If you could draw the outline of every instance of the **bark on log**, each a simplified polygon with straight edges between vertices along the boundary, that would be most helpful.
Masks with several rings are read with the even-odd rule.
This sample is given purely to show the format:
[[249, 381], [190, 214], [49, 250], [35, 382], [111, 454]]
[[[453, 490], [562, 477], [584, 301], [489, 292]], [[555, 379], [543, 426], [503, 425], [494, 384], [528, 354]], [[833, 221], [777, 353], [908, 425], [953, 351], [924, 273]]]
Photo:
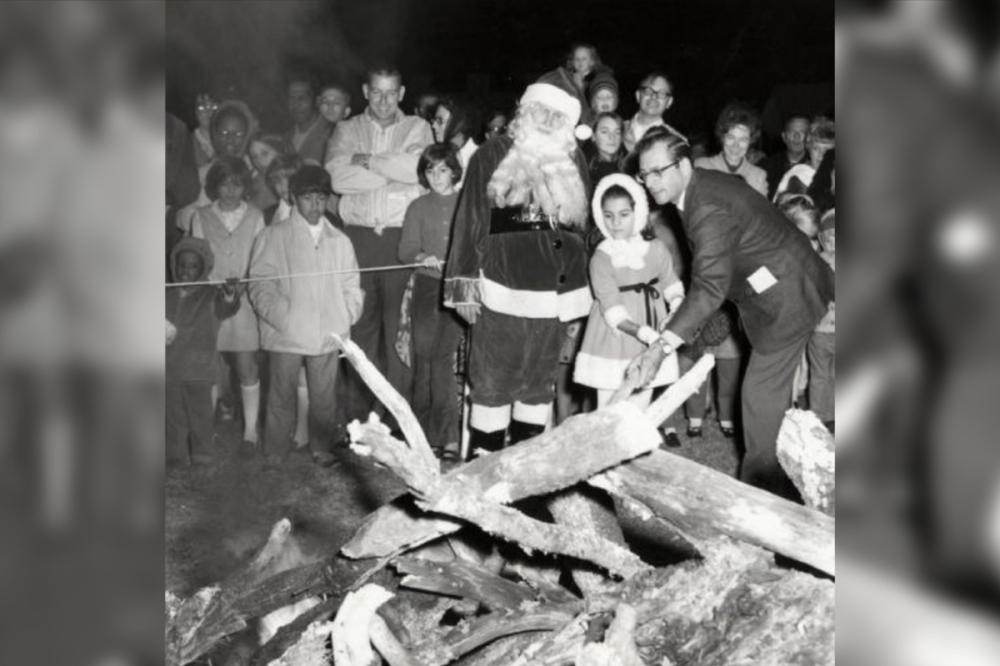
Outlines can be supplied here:
[[[560, 426], [531, 440], [489, 455], [478, 458], [443, 475], [439, 485], [439, 494], [448, 495], [454, 492], [505, 503], [570, 487], [598, 472], [655, 449], [661, 443], [659, 434], [634, 405], [623, 403], [597, 412], [571, 417]], [[382, 557], [416, 541], [455, 532], [462, 526], [462, 522], [423, 515], [409, 498], [400, 498], [374, 512], [341, 550], [349, 558]]]
[[835, 452], [833, 436], [813, 412], [795, 409], [791, 409], [786, 412], [777, 440], [777, 452], [778, 460], [801, 494], [807, 506], [831, 515], [835, 516]]
[[614, 619], [608, 629], [602, 642], [588, 644], [583, 647], [579, 658], [576, 662], [576, 666], [644, 666], [644, 662], [637, 649], [635, 639], [635, 635], [638, 617], [636, 610], [628, 604], [620, 604], [616, 611]]
[[574, 530], [532, 519], [516, 509], [489, 501], [483, 501], [458, 487], [454, 492], [439, 496], [433, 503], [419, 503], [430, 511], [441, 512], [460, 517], [489, 533], [515, 542], [528, 552], [537, 551], [568, 556], [593, 563], [612, 573], [626, 578], [649, 568], [639, 557], [630, 551], [589, 531]]
[[[605, 497], [601, 497], [602, 491], [583, 485], [574, 487], [549, 498], [548, 507], [557, 524], [575, 531], [579, 534], [589, 534], [626, 548], [625, 538], [611, 502]], [[589, 597], [603, 590], [608, 582], [607, 578], [600, 572], [574, 566], [572, 574], [575, 583], [585, 596]]]
[[835, 534], [833, 518], [815, 510], [785, 500], [682, 457], [660, 450], [596, 476], [590, 482], [610, 492], [639, 501], [661, 518], [673, 524], [695, 544], [723, 535], [764, 547], [835, 576]]

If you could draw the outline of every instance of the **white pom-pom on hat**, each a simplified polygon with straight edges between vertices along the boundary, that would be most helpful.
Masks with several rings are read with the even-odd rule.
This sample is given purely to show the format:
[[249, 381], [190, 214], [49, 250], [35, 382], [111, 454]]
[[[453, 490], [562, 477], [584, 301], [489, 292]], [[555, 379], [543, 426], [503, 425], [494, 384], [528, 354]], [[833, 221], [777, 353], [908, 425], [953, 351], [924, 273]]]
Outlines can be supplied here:
[[592, 138], [593, 134], [593, 130], [589, 125], [585, 124], [577, 125], [574, 131], [575, 138], [580, 141], [586, 141]]

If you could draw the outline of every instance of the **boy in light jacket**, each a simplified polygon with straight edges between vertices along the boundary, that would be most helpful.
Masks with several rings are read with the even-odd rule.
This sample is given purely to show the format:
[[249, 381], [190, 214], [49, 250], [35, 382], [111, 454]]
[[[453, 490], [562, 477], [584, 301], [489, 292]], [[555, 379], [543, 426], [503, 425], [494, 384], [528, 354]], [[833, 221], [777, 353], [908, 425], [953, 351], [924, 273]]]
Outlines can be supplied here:
[[[270, 377], [263, 445], [266, 464], [280, 464], [292, 449], [295, 424], [298, 375], [301, 364], [305, 363], [309, 396], [309, 445], [314, 461], [328, 467], [334, 460], [331, 450], [336, 438], [335, 391], [338, 363], [338, 346], [331, 333], [348, 339], [351, 327], [360, 317], [364, 300], [356, 258], [351, 241], [324, 216], [327, 200], [332, 191], [330, 175], [321, 167], [305, 165], [290, 177], [288, 186], [296, 206], [289, 217], [264, 229], [256, 239], [249, 274], [251, 278], [273, 278], [249, 283], [250, 299], [260, 319], [261, 346], [268, 354]], [[330, 272], [337, 274], [288, 277], [292, 275]]]

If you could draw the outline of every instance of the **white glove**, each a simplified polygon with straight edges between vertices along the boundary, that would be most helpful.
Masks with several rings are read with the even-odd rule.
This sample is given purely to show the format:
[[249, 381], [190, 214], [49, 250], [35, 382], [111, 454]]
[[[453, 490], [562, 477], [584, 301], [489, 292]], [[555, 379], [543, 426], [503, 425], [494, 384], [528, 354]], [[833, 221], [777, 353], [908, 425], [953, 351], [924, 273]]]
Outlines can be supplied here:
[[177, 333], [177, 329], [169, 320], [165, 320], [166, 324], [166, 344], [168, 345], [172, 343], [176, 337]]
[[644, 325], [639, 328], [637, 334], [637, 338], [648, 346], [650, 346], [660, 339], [660, 335], [655, 330], [648, 326]]

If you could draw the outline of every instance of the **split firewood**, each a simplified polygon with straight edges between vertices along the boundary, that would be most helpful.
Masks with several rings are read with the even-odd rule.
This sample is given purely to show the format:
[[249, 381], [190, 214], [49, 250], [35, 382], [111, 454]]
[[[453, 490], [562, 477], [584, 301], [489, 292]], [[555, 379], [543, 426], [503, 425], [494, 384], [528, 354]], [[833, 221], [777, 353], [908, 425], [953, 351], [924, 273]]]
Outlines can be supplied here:
[[383, 588], [374, 584], [368, 584], [358, 590], [348, 594], [341, 605], [334, 620], [331, 633], [334, 661], [338, 666], [378, 666], [379, 660], [372, 648], [370, 637], [370, 627], [376, 612], [381, 605], [394, 596]]
[[657, 516], [671, 523], [695, 544], [701, 544], [723, 535], [763, 547], [814, 567], [831, 575], [835, 575], [835, 526], [833, 517], [786, 500], [680, 456], [659, 449], [648, 455], [595, 476], [589, 482], [609, 492], [635, 500], [646, 506]]
[[458, 560], [451, 562], [434, 562], [415, 557], [400, 557], [395, 562], [396, 570], [405, 576], [399, 586], [435, 593], [471, 599], [481, 602], [491, 610], [514, 610], [527, 603], [537, 603], [538, 597], [532, 589], [508, 580], [470, 562]]
[[[630, 403], [624, 403], [595, 412], [571, 417], [558, 427], [530, 440], [474, 460], [442, 475], [436, 495], [479, 498], [502, 504], [567, 488], [599, 472], [658, 448], [661, 440], [657, 429], [645, 419], [639, 409]], [[381, 508], [370, 516], [340, 552], [351, 558], [382, 557], [416, 541], [452, 533], [461, 528], [462, 522], [420, 513], [409, 498], [401, 498]], [[428, 501], [427, 510], [436, 510], [434, 501]]]
[[453, 629], [426, 637], [413, 647], [412, 655], [423, 666], [443, 666], [483, 646], [505, 637], [523, 633], [549, 632], [563, 628], [578, 614], [583, 610], [583, 601], [577, 601], [565, 604], [549, 604], [536, 606], [513, 612], [500, 614], [494, 613], [464, 623]]
[[[321, 565], [309, 565], [289, 571], [281, 571], [288, 565], [282, 561], [289, 553], [291, 536], [291, 523], [285, 518], [274, 525], [265, 544], [244, 567], [220, 583], [204, 588], [188, 599], [168, 601], [166, 632], [166, 661], [167, 665], [188, 663], [207, 653], [223, 638], [244, 630], [250, 621], [300, 601], [304, 598], [329, 588], [330, 577]], [[311, 594], [302, 594], [309, 589]]]
[[372, 412], [367, 423], [355, 421], [348, 425], [348, 432], [352, 440], [351, 449], [359, 455], [372, 458], [395, 473], [407, 486], [411, 493], [418, 497], [425, 497], [437, 489], [440, 478], [440, 468], [437, 460], [430, 461], [415, 449], [392, 437], [389, 428], [382, 423], [377, 415]]
[[391, 385], [365, 355], [363, 351], [352, 340], [345, 340], [335, 334], [331, 334], [340, 347], [341, 352], [376, 397], [395, 418], [409, 447], [430, 467], [440, 470], [440, 464], [433, 452], [420, 425], [409, 404]]
[[372, 617], [369, 629], [371, 643], [389, 666], [420, 666], [381, 616], [377, 613]]
[[807, 506], [835, 516], [835, 448], [833, 436], [813, 412], [795, 409], [791, 409], [786, 412], [777, 440], [777, 455], [780, 463], [801, 494]]
[[533, 519], [511, 507], [475, 498], [461, 491], [439, 496], [433, 504], [423, 504], [430, 511], [441, 512], [460, 517], [489, 533], [516, 543], [529, 552], [536, 551], [569, 556], [595, 564], [618, 576], [629, 577], [649, 568], [638, 556], [625, 548], [600, 537], [592, 532], [581, 532]]

